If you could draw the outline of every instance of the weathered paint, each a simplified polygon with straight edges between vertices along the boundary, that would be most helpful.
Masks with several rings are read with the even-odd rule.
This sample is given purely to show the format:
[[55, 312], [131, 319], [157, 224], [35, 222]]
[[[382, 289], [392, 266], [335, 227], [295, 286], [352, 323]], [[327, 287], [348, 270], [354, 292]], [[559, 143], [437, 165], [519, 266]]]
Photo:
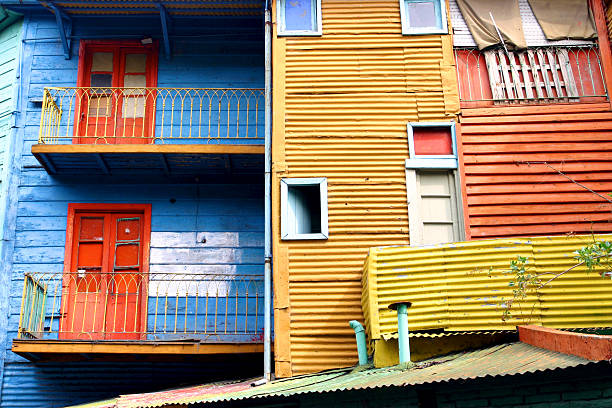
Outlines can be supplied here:
[[[11, 339], [16, 337], [24, 271], [62, 272], [68, 203], [150, 203], [152, 207], [151, 269], [156, 271], [217, 272], [263, 274], [263, 180], [248, 177], [241, 181], [230, 175], [199, 175], [170, 178], [139, 173], [119, 177], [49, 176], [30, 153], [32, 144], [36, 143], [40, 116], [40, 100], [43, 86], [72, 86], [76, 84], [78, 42], [73, 43], [73, 58], [65, 61], [59, 40], [36, 40], [57, 37], [56, 21], [51, 14], [26, 16], [22, 65], [23, 77], [21, 104], [23, 109], [15, 139], [16, 190], [13, 196], [15, 204], [15, 239], [9, 243], [14, 253], [5, 264], [10, 282], [10, 312], [7, 339], [1, 346], [7, 357], [4, 367], [5, 379], [2, 385], [2, 406], [58, 406], [115, 395], [119, 389], [138, 391], [167, 387], [170, 381], [207, 381], [218, 370], [219, 377], [228, 378], [235, 369], [235, 361], [224, 367], [222, 359], [203, 368], [201, 363], [191, 362], [179, 367], [168, 363], [136, 363], [128, 365], [113, 365], [93, 363], [61, 363], [33, 364], [10, 352]], [[231, 28], [217, 19], [205, 23], [194, 21], [175, 28], [175, 34], [185, 36], [174, 42], [173, 60], [160, 59], [157, 85], [171, 87], [263, 87], [263, 49], [258, 20], [240, 20]], [[135, 20], [130, 23], [98, 19], [92, 21], [74, 20], [73, 35], [106, 35], [111, 37], [156, 32], [147, 21]], [[254, 376], [259, 370], [259, 356], [240, 365], [248, 371], [254, 361], [256, 369], [248, 374]], [[223, 26], [233, 34], [225, 41], [219, 41], [218, 35]], [[209, 32], [190, 37], [194, 27]], [[250, 36], [248, 40], [241, 39], [242, 34]]]
[[[603, 279], [595, 272], [589, 274], [583, 266], [566, 273], [539, 290], [538, 294], [529, 292], [526, 298], [517, 300], [511, 308], [511, 318], [504, 320], [503, 302], [513, 299], [513, 288], [508, 284], [514, 277], [510, 272], [510, 262], [519, 255], [528, 257], [528, 273], [548, 273], [540, 278], [543, 282], [577, 263], [572, 252], [594, 241], [592, 236], [559, 236], [521, 239], [485, 240], [445, 244], [432, 247], [402, 247], [372, 248], [366, 262], [362, 303], [366, 304], [366, 327], [370, 340], [397, 337], [397, 319], [395, 313], [387, 308], [390, 303], [402, 300], [412, 302], [408, 317], [410, 331], [441, 329], [446, 331], [487, 330], [512, 330], [520, 323], [540, 324], [547, 327], [566, 328], [603, 327], [612, 326], [612, 317], [609, 312], [612, 301], [612, 287], [608, 279]], [[610, 235], [597, 238], [611, 239]]]
[[399, 1], [322, 0], [322, 37], [274, 37], [273, 221], [280, 218], [279, 186], [281, 177], [328, 177], [329, 239], [325, 241], [281, 241], [278, 225], [274, 225], [275, 309], [275, 341], [276, 375], [281, 377], [353, 364], [357, 357], [353, 336], [347, 321], [361, 318], [359, 297], [362, 261], [371, 245], [409, 244], [404, 161], [408, 156], [406, 123], [421, 121], [447, 121], [454, 118], [458, 105], [450, 35], [401, 36]]
[[6, 265], [6, 260], [10, 256], [8, 250], [11, 233], [5, 230], [11, 228], [10, 219], [11, 212], [9, 208], [9, 196], [15, 187], [10, 185], [16, 181], [13, 176], [13, 168], [17, 163], [13, 163], [15, 131], [15, 117], [16, 103], [18, 99], [18, 87], [15, 82], [19, 79], [20, 44], [22, 29], [22, 20], [15, 22], [13, 18], [5, 14], [6, 22], [13, 22], [7, 25], [0, 24], [0, 76], [0, 239], [0, 360], [0, 388], [3, 382], [4, 374], [3, 367], [6, 354], [7, 329], [9, 308], [9, 270]]
[[[463, 153], [464, 172], [463, 185], [470, 234], [472, 238], [482, 238], [573, 233], [608, 232], [612, 230], [610, 223], [611, 204], [606, 194], [612, 191], [612, 115], [607, 104], [582, 104], [574, 106], [514, 107], [467, 110], [462, 111], [459, 142]], [[589, 192], [588, 187], [602, 196]]]

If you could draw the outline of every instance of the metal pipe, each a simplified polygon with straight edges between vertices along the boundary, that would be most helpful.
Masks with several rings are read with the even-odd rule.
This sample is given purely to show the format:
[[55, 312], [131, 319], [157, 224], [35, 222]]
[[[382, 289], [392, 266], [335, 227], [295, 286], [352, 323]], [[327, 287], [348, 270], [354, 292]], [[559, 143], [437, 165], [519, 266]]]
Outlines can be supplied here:
[[264, 183], [265, 193], [264, 215], [265, 219], [264, 232], [264, 347], [264, 381], [271, 381], [272, 377], [271, 332], [272, 290], [272, 254], [271, 231], [271, 166], [272, 120], [272, 107], [271, 103], [272, 91], [272, 76], [271, 65], [272, 51], [271, 47], [272, 37], [271, 6], [269, 0], [267, 0], [265, 6], [265, 117], [264, 130], [265, 136], [265, 179]]
[[364, 328], [357, 320], [353, 320], [349, 322], [350, 326], [355, 332], [357, 347], [358, 351], [359, 365], [364, 365], [368, 363], [368, 359], [366, 343], [366, 337]]
[[389, 309], [393, 310], [397, 310], [398, 324], [398, 333], [399, 355], [399, 360], [400, 364], [407, 363], [411, 361], [410, 353], [409, 336], [407, 312], [408, 308], [411, 306], [411, 302], [396, 302], [389, 305]]

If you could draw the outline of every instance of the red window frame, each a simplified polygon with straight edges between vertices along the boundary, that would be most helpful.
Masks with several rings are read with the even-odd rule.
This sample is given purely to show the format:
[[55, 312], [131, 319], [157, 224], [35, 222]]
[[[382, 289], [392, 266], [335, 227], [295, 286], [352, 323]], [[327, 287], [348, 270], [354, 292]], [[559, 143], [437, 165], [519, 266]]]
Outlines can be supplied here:
[[[123, 52], [128, 52], [148, 55], [145, 74], [146, 86], [152, 88], [157, 87], [157, 81], [159, 54], [158, 41], [154, 41], [150, 44], [143, 45], [139, 40], [80, 40], [77, 78], [77, 92], [75, 105], [80, 105], [79, 100], [83, 93], [82, 88], [90, 88], [92, 59], [93, 52], [108, 52], [118, 56]], [[92, 143], [89, 139], [84, 142], [81, 132], [82, 125], [81, 121], [82, 115], [86, 114], [85, 109], [75, 106], [75, 111], [73, 129], [73, 143]], [[124, 87], [124, 79], [125, 63], [118, 58], [113, 58], [113, 73], [112, 87]], [[144, 120], [144, 128], [155, 130], [155, 114], [152, 103], [148, 103]], [[149, 144], [154, 142], [154, 135], [147, 135]], [[151, 95], [148, 99], [156, 97]], [[114, 143], [114, 139], [110, 139]]]
[[[63, 288], [69, 288], [70, 284], [70, 273], [76, 271], [71, 271], [73, 262], [74, 251], [75, 217], [80, 213], [104, 213], [108, 214], [117, 213], [141, 213], [143, 216], [143, 234], [141, 242], [142, 247], [141, 272], [143, 277], [142, 286], [144, 295], [140, 297], [138, 306], [142, 312], [138, 323], [140, 327], [146, 330], [147, 324], [147, 305], [148, 281], [150, 248], [151, 226], [151, 204], [117, 204], [95, 203], [69, 203], [68, 208], [64, 259], [62, 283]], [[61, 300], [63, 310], [65, 299]]]

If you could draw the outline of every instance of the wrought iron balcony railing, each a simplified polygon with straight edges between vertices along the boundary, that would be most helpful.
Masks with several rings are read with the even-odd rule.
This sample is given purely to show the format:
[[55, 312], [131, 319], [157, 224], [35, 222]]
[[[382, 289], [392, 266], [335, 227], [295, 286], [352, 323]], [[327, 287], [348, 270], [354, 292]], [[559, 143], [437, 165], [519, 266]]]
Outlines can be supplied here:
[[248, 144], [263, 142], [264, 111], [264, 89], [144, 88], [46, 87], [44, 91], [40, 125], [39, 144], [149, 144], [174, 143], [193, 144], [216, 143]]
[[599, 51], [596, 45], [582, 46], [561, 46], [535, 47], [522, 51], [513, 51], [507, 52], [501, 48], [491, 49], [482, 51], [471, 48], [455, 48], [455, 54], [461, 103], [468, 106], [475, 103], [506, 104], [593, 102], [606, 100], [608, 96], [605, 86]]
[[92, 340], [175, 340], [196, 339], [201, 341], [261, 343], [263, 326], [263, 277], [255, 275], [232, 275], [120, 272], [107, 273], [82, 271], [71, 273], [25, 273], [18, 335], [20, 339]]

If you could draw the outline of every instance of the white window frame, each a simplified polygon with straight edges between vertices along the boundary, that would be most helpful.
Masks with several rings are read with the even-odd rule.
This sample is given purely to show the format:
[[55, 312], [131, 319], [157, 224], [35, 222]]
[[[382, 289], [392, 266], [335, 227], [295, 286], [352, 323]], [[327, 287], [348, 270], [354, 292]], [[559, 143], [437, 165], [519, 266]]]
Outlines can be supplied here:
[[[454, 180], [454, 197], [450, 198], [456, 205], [454, 209], [457, 222], [458, 240], [465, 240], [465, 223], [463, 211], [463, 203], [462, 186], [458, 164], [455, 125], [454, 121], [447, 122], [409, 122], [407, 127], [409, 150], [409, 157], [405, 163], [406, 187], [407, 195], [410, 241], [411, 246], [423, 245], [423, 233], [420, 203], [420, 198], [417, 186], [417, 174], [420, 170], [426, 172], [450, 172]], [[414, 129], [419, 127], [449, 127], [451, 132], [453, 155], [415, 155]]]
[[[409, 159], [406, 160], [406, 168], [421, 168], [444, 169], [455, 169], [458, 167], [457, 152], [455, 121], [450, 121], [448, 122], [409, 122], [407, 125], [407, 130], [409, 153]], [[415, 153], [414, 128], [418, 128], [421, 127], [447, 127], [450, 129], [451, 137], [451, 142], [453, 151], [453, 155], [418, 155]]]
[[446, 0], [432, 0], [432, 2], [437, 2], [440, 10], [440, 19], [441, 27], [412, 27], [409, 25], [409, 21], [405, 4], [405, 0], [399, 0], [400, 4], [400, 8], [402, 31], [402, 35], [411, 35], [434, 34], [448, 34], [448, 25], [446, 9]]
[[[328, 205], [327, 182], [327, 178], [285, 178], [281, 180], [281, 240], [325, 240], [329, 238], [328, 223]], [[289, 191], [289, 186], [318, 186], [320, 187], [320, 209], [321, 233], [315, 233], [302, 234], [290, 232], [289, 225], [289, 207], [288, 203]]]
[[316, 13], [315, 19], [316, 25], [316, 30], [287, 30], [285, 27], [285, 9], [284, 5], [287, 0], [277, 0], [276, 4], [277, 14], [277, 36], [322, 36], [322, 23], [321, 4], [321, 0], [310, 0], [314, 3], [315, 9], [312, 11]]

